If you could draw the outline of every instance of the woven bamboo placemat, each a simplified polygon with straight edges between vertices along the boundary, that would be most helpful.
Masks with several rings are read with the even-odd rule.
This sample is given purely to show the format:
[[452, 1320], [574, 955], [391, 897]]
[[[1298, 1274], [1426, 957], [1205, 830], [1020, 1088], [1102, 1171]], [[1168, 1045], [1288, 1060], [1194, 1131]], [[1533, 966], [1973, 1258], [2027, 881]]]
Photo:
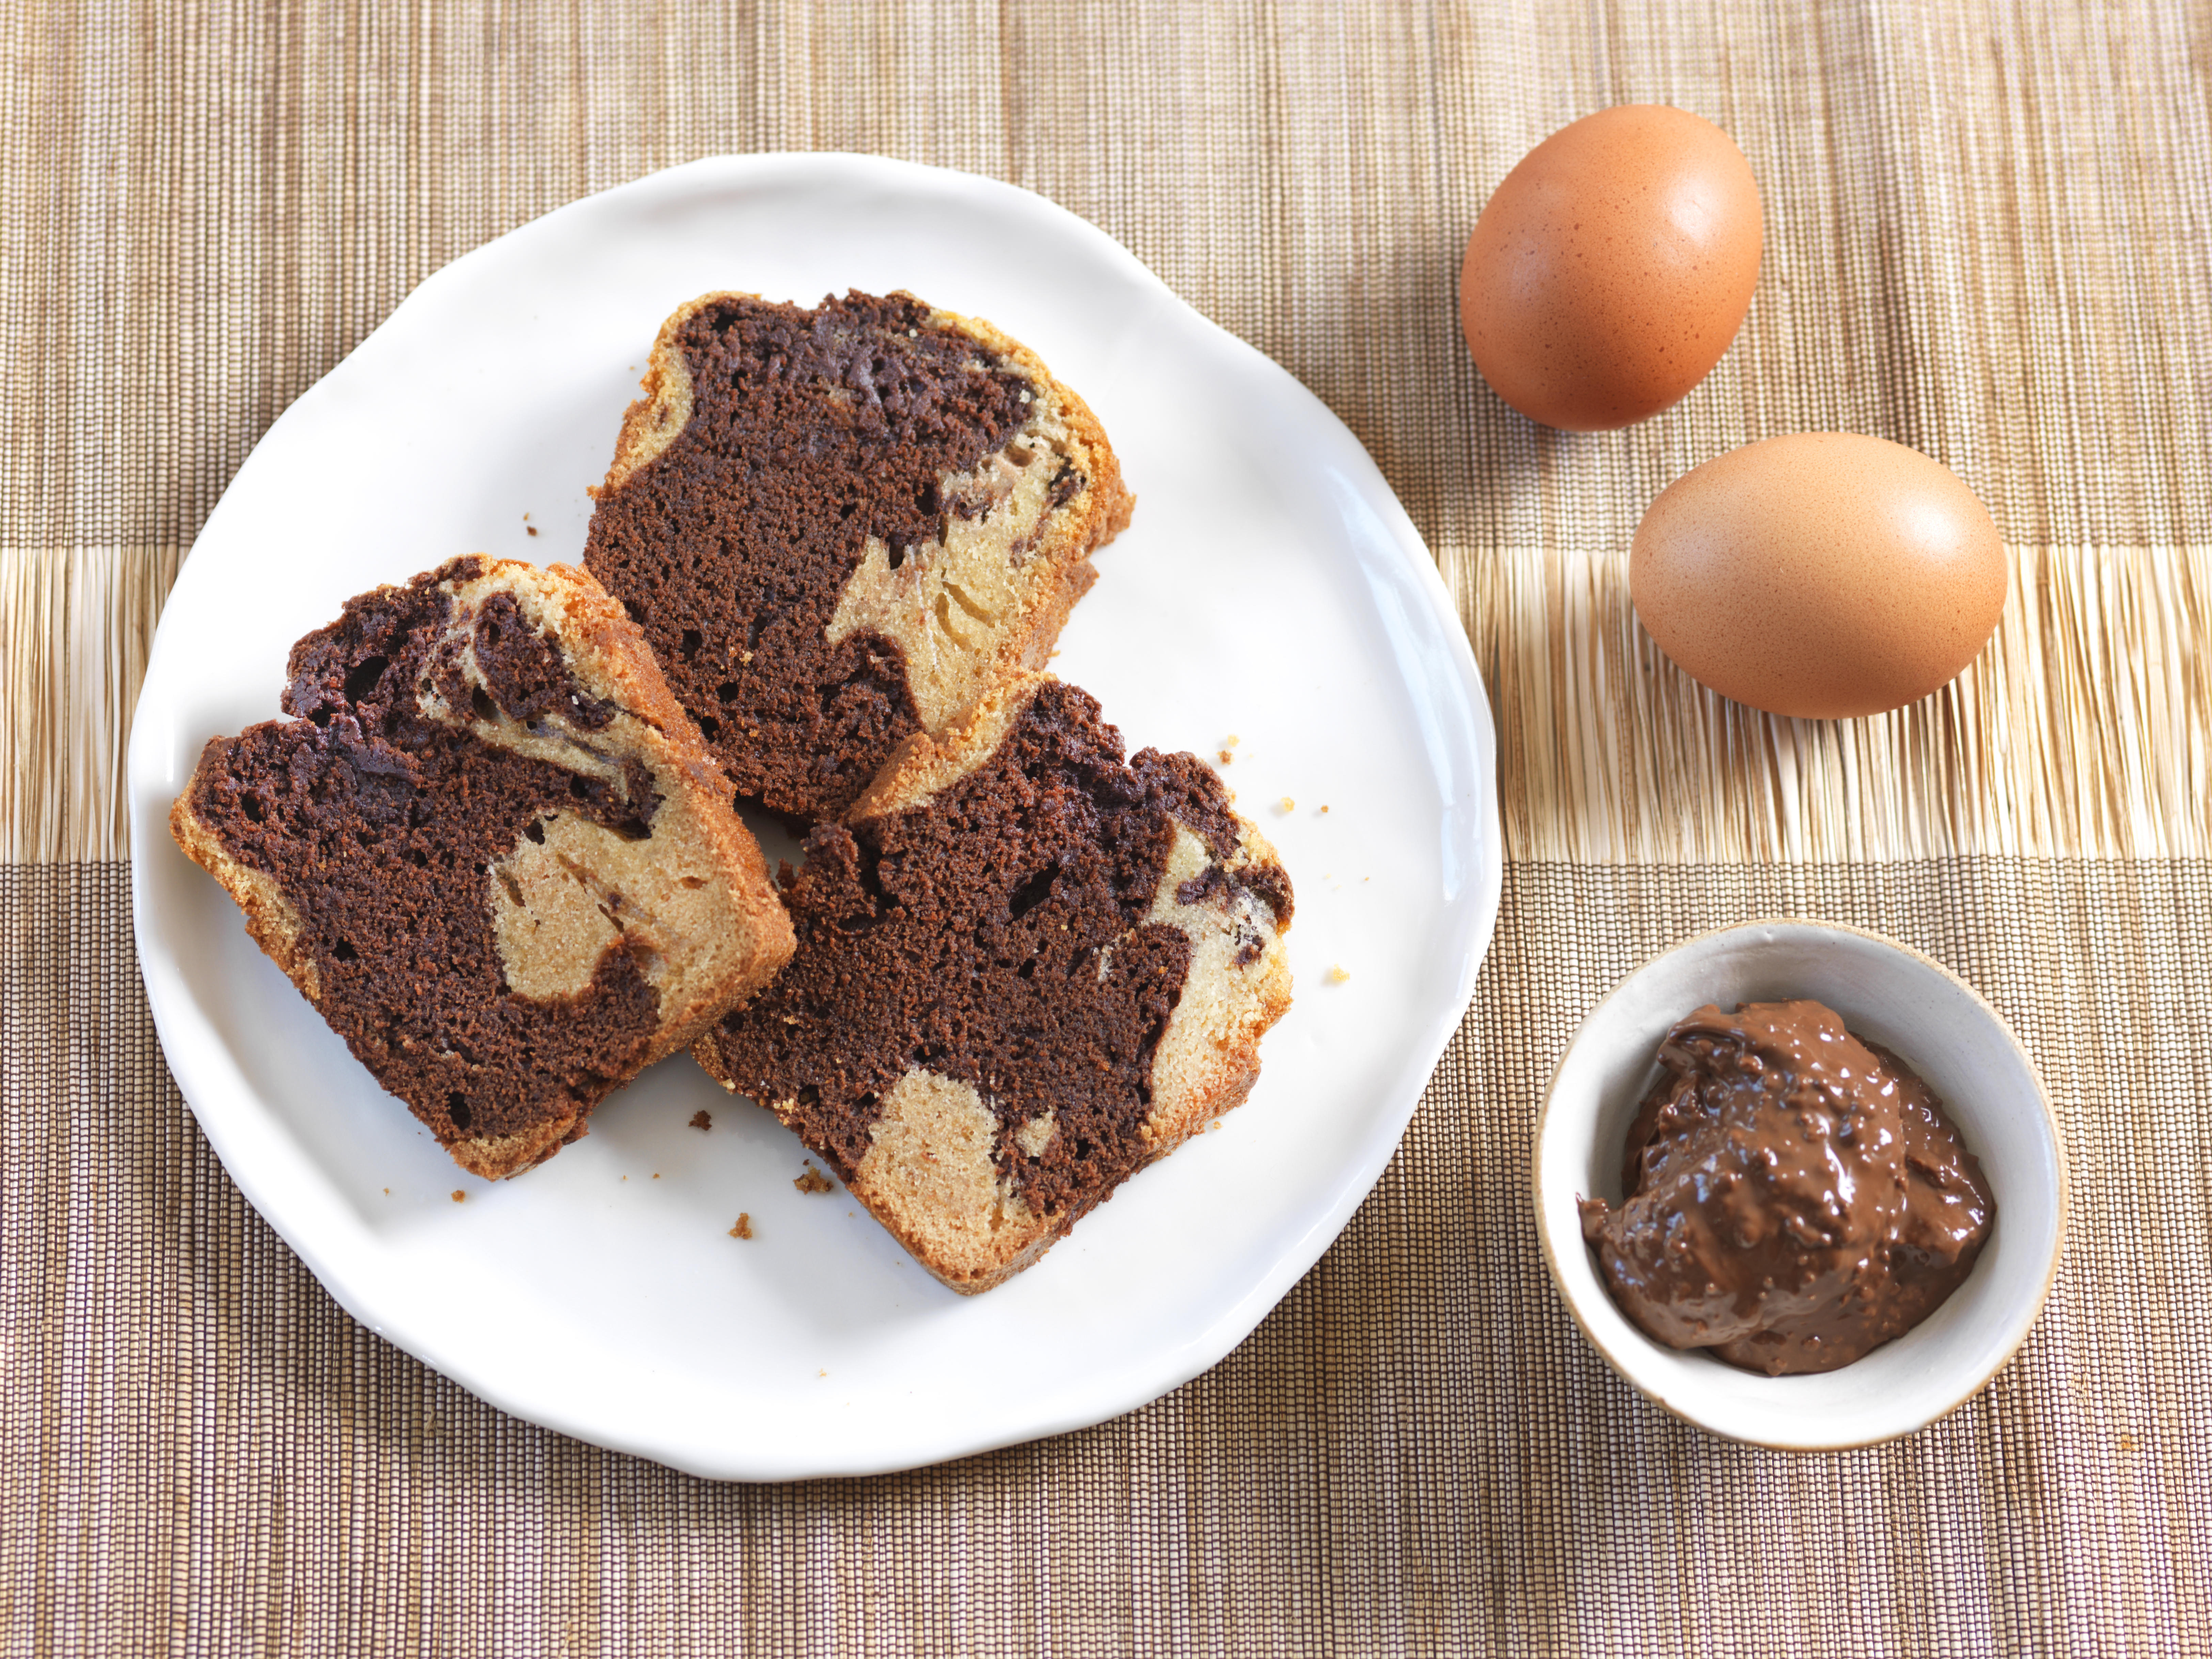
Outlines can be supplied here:
[[[0, 469], [0, 1653], [2212, 1653], [2212, 945], [2207, 945], [2212, 565], [2212, 15], [2193, 5], [1692, 3], [1603, 6], [907, 4], [114, 4], [0, 10], [0, 330], [9, 379]], [[1236, 1354], [1166, 1400], [1097, 1429], [905, 1476], [785, 1487], [715, 1486], [506, 1419], [353, 1324], [247, 1208], [200, 1139], [160, 1059], [131, 953], [120, 747], [161, 599], [223, 484], [271, 420], [443, 262], [562, 202], [707, 153], [847, 148], [969, 168], [1036, 188], [1117, 235], [1194, 303], [1298, 373], [1369, 445], [1431, 544], [1462, 606], [1497, 708], [1509, 861], [1504, 912], [1476, 999], [1390, 1170], [1335, 1249]], [[1779, 911], [1861, 922], [1927, 949], [1995, 1000], [2041, 1065], [2076, 1154], [2075, 1230], [2049, 1312], [2016, 1361], [1954, 1418], [1884, 1449], [1795, 1460], [1712, 1441], [1633, 1397], [1580, 1341], [1544, 1282], [1522, 1179], [1540, 1089], [1581, 1014], [1645, 955], [1704, 927]], [[1757, 435], [1828, 427], [1879, 433], [1936, 453], [1982, 492], [2006, 537], [2015, 582], [1998, 641], [1953, 688], [1887, 719], [1823, 726], [1749, 715], [1686, 682], [1633, 627], [1624, 550], [1644, 502], [1681, 470]], [[1570, 439], [1528, 426], [1482, 387], [1455, 336], [1456, 250], [1491, 187], [1533, 142], [1593, 107], [1676, 101], [1733, 132], [1763, 182], [1770, 237], [1758, 300], [1730, 356], [1682, 407], [1625, 434]]]

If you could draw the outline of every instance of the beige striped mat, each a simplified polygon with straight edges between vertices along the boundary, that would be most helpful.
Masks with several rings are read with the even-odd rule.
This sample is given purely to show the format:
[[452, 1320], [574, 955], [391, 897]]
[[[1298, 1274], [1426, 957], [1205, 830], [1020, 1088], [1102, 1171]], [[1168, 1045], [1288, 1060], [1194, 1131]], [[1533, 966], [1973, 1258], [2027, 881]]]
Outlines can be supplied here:
[[[0, 1654], [1993, 1654], [2212, 1653], [2212, 14], [2201, 4], [2037, 5], [1985, 0], [1653, 0], [1644, 4], [952, 0], [883, 4], [469, 0], [30, 0], [0, 9]], [[352, 1323], [248, 1208], [199, 1138], [166, 1072], [137, 979], [119, 776], [132, 700], [164, 593], [224, 484], [268, 423], [443, 262], [563, 201], [703, 154], [772, 149], [858, 149], [975, 170], [1037, 189], [1119, 237], [1193, 303], [1301, 375], [1368, 444], [1441, 561], [1495, 702], [1508, 866], [1504, 909], [1475, 1000], [1389, 1170], [1337, 1245], [1239, 1351], [1167, 1399], [1091, 1431], [906, 1475], [787, 1487], [716, 1486], [504, 1418]], [[2019, 1358], [1955, 1416], [1888, 1447], [1796, 1459], [1711, 1440], [1634, 1397], [1583, 1345], [1544, 1282], [1522, 1177], [1540, 1090], [1583, 1012], [1646, 955], [1704, 927], [1777, 910], [1861, 922], [1923, 947], [1984, 988], [2033, 1051], [2076, 1152], [2075, 1231], [2049, 1311]], [[1998, 639], [1958, 683], [1911, 710], [1844, 725], [1772, 720], [1704, 694], [1657, 653], [1626, 605], [1624, 550], [1644, 503], [1681, 471], [1753, 436], [1823, 428], [1876, 432], [1936, 454], [1983, 494], [2008, 541], [2014, 586]], [[1675, 101], [1734, 133], [1763, 184], [1769, 234], [1758, 298], [1734, 350], [1682, 406], [1626, 434], [1572, 438], [1532, 428], [1486, 392], [1455, 335], [1457, 246], [1512, 161], [1566, 119], [1614, 101]]]

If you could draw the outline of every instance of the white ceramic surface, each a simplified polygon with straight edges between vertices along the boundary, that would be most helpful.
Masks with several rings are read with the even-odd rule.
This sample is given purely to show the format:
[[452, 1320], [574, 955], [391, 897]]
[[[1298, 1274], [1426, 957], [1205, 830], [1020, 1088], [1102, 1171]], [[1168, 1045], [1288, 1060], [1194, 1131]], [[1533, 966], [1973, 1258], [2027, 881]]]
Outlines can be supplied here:
[[[714, 1476], [778, 1479], [906, 1467], [1090, 1424], [1139, 1405], [1212, 1364], [1243, 1338], [1327, 1247], [1382, 1171], [1465, 1004], [1495, 919], [1501, 875], [1491, 715], [1462, 631], [1425, 548], [1368, 455], [1321, 403], [1275, 364], [1201, 319], [1104, 234], [1028, 192], [972, 177], [865, 157], [769, 156], [700, 161], [561, 210], [442, 270], [270, 429], [205, 526], [162, 617], [129, 753], [135, 914], [142, 971], [169, 1062], [203, 1128], [244, 1192], [349, 1311], [498, 1406], [571, 1434]], [[805, 303], [848, 287], [911, 291], [994, 321], [1031, 346], [1100, 413], [1139, 496], [1133, 526], [1098, 557], [1102, 579], [1065, 631], [1056, 671], [1097, 694], [1130, 744], [1212, 753], [1237, 737], [1228, 781], [1280, 851], [1296, 884], [1295, 1007], [1266, 1041], [1261, 1082], [1219, 1127], [1137, 1177], [1024, 1276], [972, 1301], [942, 1290], [845, 1197], [797, 1194], [801, 1148], [765, 1114], [716, 1090], [685, 1056], [665, 1062], [598, 1110], [588, 1138], [523, 1178], [494, 1187], [461, 1175], [251, 944], [232, 905], [170, 842], [165, 816], [206, 738], [276, 714], [288, 646], [356, 592], [466, 552], [579, 561], [596, 483], [660, 319], [696, 293], [732, 287]], [[752, 1216], [750, 1243], [726, 1236], [740, 1210]]]
[[[1533, 1175], [1540, 1237], [1553, 1280], [1585, 1335], [1625, 1379], [1671, 1413], [1724, 1437], [1787, 1450], [1838, 1449], [1891, 1439], [1932, 1423], [1980, 1389], [2020, 1346], [2047, 1295], [2063, 1245], [2067, 1188], [2063, 1140], [2030, 1060], [2000, 1016], [1970, 985], [1925, 956], [1877, 934], [1836, 924], [1765, 920], [1702, 936], [1665, 953], [1624, 981], [1589, 1016], [1560, 1060], [1538, 1126]], [[1811, 998], [1834, 1008], [1853, 1033], [1888, 1048], [1912, 1066], [1941, 1098], [1990, 1184], [1998, 1218], [1968, 1280], [1917, 1328], [1851, 1364], [1823, 1375], [1769, 1378], [1651, 1341], [1620, 1312], [1578, 1229], [1578, 1198], [1621, 1199], [1620, 1154], [1637, 1107], [1660, 1071], [1655, 1055], [1668, 1030], [1696, 1006]]]

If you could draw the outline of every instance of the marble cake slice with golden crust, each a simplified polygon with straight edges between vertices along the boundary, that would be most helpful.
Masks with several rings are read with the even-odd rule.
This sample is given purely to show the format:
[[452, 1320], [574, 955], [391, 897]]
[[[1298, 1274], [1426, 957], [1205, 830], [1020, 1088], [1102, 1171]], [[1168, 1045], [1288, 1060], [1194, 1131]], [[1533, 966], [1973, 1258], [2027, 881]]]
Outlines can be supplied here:
[[628, 410], [589, 530], [586, 565], [629, 609], [738, 792], [786, 816], [815, 821], [842, 816], [902, 741], [917, 732], [944, 732], [986, 694], [1045, 662], [1072, 606], [1096, 579], [1090, 556], [1127, 525], [1132, 507], [1112, 447], [1091, 410], [1032, 353], [987, 323], [933, 308], [911, 295], [850, 293], [808, 310], [737, 294], [710, 294], [681, 307], [659, 330], [638, 399]]
[[1291, 999], [1282, 935], [1291, 921], [1291, 885], [1267, 842], [1235, 812], [1218, 776], [1194, 756], [1146, 750], [1124, 762], [1121, 739], [1087, 692], [1039, 674], [995, 692], [951, 733], [913, 738], [840, 824], [817, 825], [806, 841], [807, 864], [786, 879], [799, 949], [774, 985], [703, 1036], [693, 1051], [717, 1080], [771, 1107], [928, 1271], [957, 1291], [978, 1293], [1027, 1267], [1130, 1176], [1244, 1099], [1258, 1073], [1260, 1041]]
[[791, 953], [793, 936], [753, 837], [731, 809], [732, 791], [623, 610], [585, 572], [471, 556], [349, 601], [339, 620], [298, 641], [289, 659], [283, 719], [210, 740], [170, 817], [175, 841], [240, 904], [250, 932], [384, 1086], [402, 1099], [464, 1168], [490, 1179], [518, 1174], [582, 1134], [591, 1109], [648, 1063], [683, 1046], [769, 980]]

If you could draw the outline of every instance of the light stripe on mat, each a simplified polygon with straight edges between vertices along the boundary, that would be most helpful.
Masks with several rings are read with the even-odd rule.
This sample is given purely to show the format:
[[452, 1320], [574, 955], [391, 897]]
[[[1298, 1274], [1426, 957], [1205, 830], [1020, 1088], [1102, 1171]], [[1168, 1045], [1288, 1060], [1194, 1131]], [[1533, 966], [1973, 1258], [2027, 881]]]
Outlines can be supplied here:
[[72, 861], [126, 857], [128, 836], [124, 783], [125, 744], [159, 612], [178, 567], [177, 548], [141, 545], [44, 550], [0, 546], [0, 863]]
[[[1954, 686], [1892, 716], [1841, 722], [1779, 720], [1706, 693], [1670, 664], [1633, 619], [1623, 556], [1505, 549], [1474, 562], [1461, 597], [1498, 724], [1500, 800], [1509, 857], [1619, 862], [1886, 859], [1963, 854], [2195, 856], [2212, 847], [2212, 673], [2197, 643], [2212, 629], [2212, 545], [2180, 548], [2014, 550], [2008, 607], [1995, 641]], [[40, 553], [0, 548], [0, 861], [41, 862], [127, 856], [122, 749], [161, 598], [176, 569], [173, 549], [111, 548]]]
[[1843, 721], [1792, 720], [1763, 714], [1706, 691], [1669, 662], [1633, 617], [1625, 556], [1504, 550], [1478, 562], [1464, 600], [1492, 695], [1499, 732], [1501, 805], [1510, 857], [1628, 861], [1856, 860], [1978, 854], [2154, 857], [2203, 854], [2212, 806], [2212, 675], [2200, 644], [2212, 623], [2212, 547], [2013, 549], [2008, 609], [1990, 646], [1950, 687], [1890, 715]]

